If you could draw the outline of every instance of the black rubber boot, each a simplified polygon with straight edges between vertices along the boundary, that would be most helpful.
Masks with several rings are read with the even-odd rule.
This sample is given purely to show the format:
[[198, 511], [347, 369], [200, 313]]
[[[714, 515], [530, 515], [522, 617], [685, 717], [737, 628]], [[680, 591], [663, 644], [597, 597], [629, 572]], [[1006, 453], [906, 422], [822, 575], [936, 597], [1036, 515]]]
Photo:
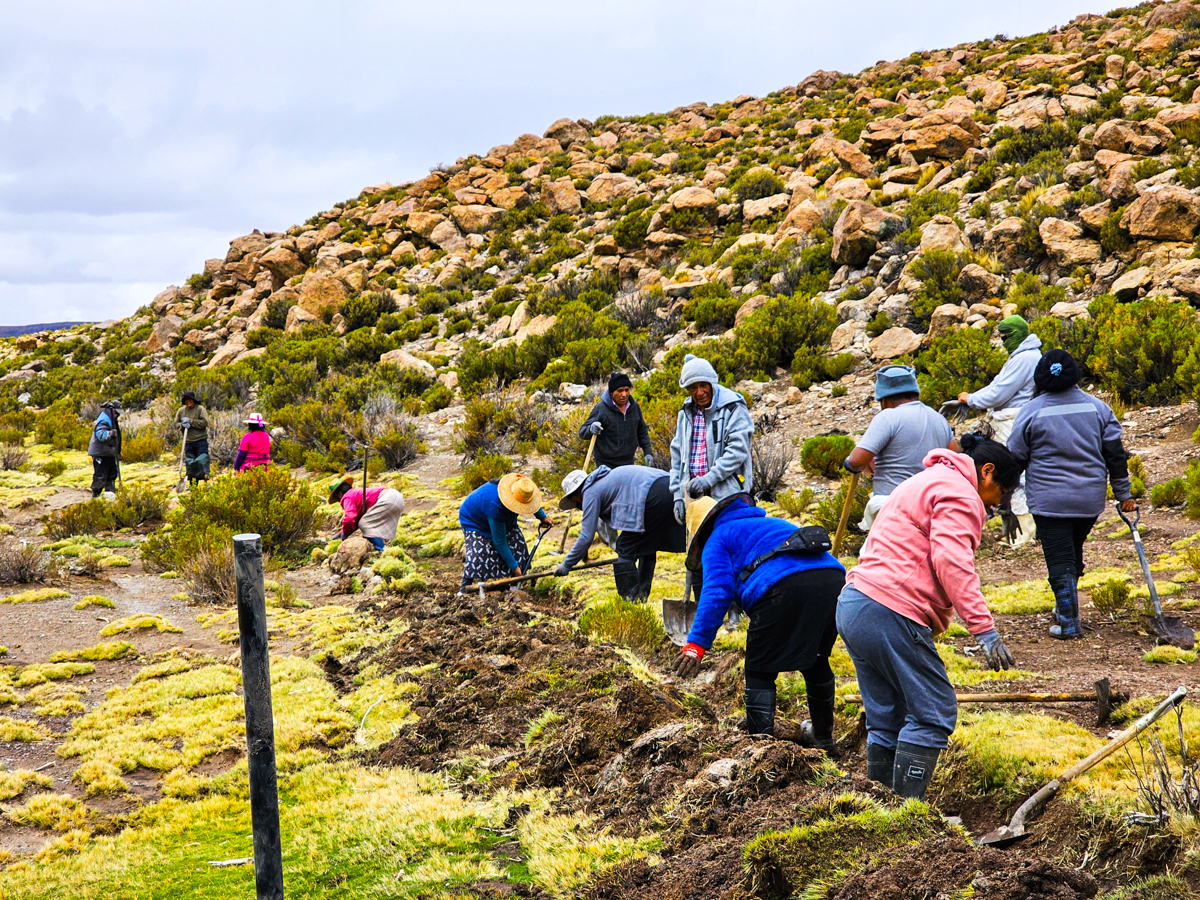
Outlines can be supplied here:
[[746, 730], [750, 735], [761, 734], [774, 735], [774, 723], [776, 708], [776, 692], [775, 688], [767, 689], [759, 689], [745, 688], [744, 699], [746, 711]]
[[638, 578], [637, 599], [644, 602], [650, 597], [657, 560], [656, 554], [637, 558]]
[[896, 750], [893, 777], [893, 790], [902, 797], [907, 798], [924, 799], [928, 786], [932, 779], [941, 750], [903, 742], [898, 742]]
[[801, 723], [801, 733], [803, 738], [828, 754], [832, 754], [836, 748], [833, 732], [834, 718], [834, 701], [836, 681], [831, 680], [825, 683], [817, 684], [806, 683], [807, 696], [810, 718]]
[[636, 601], [639, 581], [636, 563], [632, 560], [619, 558], [613, 566], [614, 579], [617, 592], [622, 599], [629, 601]]
[[867, 776], [870, 780], [883, 785], [892, 789], [896, 752], [894, 748], [889, 748], [873, 743], [868, 743], [866, 752]]
[[1051, 626], [1049, 630], [1051, 637], [1062, 640], [1072, 639], [1082, 637], [1082, 628], [1080, 619], [1076, 577], [1072, 574], [1056, 576], [1050, 582], [1055, 598], [1055, 614], [1056, 624]]

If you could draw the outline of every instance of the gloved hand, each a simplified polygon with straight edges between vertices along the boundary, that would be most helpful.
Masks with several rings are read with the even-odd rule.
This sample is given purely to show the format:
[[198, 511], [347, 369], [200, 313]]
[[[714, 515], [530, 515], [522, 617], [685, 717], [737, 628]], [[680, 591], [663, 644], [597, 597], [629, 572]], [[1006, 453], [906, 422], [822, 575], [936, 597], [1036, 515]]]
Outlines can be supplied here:
[[191, 420], [188, 418], [181, 418], [181, 428], [185, 429], [189, 428], [191, 424]]
[[681, 678], [693, 678], [698, 674], [701, 666], [701, 660], [706, 651], [703, 647], [689, 642], [682, 647], [679, 655], [672, 664], [672, 671]]
[[571, 571], [570, 567], [564, 562], [558, 565], [554, 570], [553, 574], [557, 577], [564, 577]]
[[989, 668], [996, 671], [1010, 669], [1015, 665], [1015, 661], [1011, 653], [1003, 642], [997, 630], [994, 628], [976, 635], [976, 639], [980, 647], [984, 650]]
[[710, 486], [708, 476], [704, 475], [690, 480], [687, 487], [687, 494], [694, 499], [702, 496], [709, 490]]
[[644, 454], [644, 462], [645, 466], [650, 467], [654, 467], [654, 458], [652, 454]]
[[598, 435], [603, 432], [604, 428], [601, 422], [597, 421], [590, 424], [589, 428], [589, 432], [593, 435]]
[[679, 525], [686, 525], [686, 508], [684, 500], [676, 500], [674, 504], [674, 517]]

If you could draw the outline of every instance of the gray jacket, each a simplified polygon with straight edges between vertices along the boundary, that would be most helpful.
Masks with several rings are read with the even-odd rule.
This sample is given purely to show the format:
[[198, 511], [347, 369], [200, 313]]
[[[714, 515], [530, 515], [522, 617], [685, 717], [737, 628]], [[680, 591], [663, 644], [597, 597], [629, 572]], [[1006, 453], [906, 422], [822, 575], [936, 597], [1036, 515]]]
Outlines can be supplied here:
[[648, 495], [655, 482], [668, 477], [667, 473], [653, 467], [630, 465], [614, 469], [601, 465], [586, 477], [582, 487], [582, 507], [583, 513], [580, 534], [564, 562], [568, 567], [572, 567], [584, 559], [594, 539], [598, 524], [601, 519], [618, 531], [642, 532], [645, 527], [645, 508]]
[[122, 437], [119, 422], [119, 414], [114, 410], [106, 408], [101, 410], [95, 421], [87, 452], [90, 457], [95, 458], [111, 457], [120, 460], [121, 454]]
[[740, 394], [719, 384], [714, 384], [714, 398], [708, 410], [699, 411], [689, 397], [678, 415], [676, 430], [671, 446], [670, 490], [675, 499], [684, 499], [684, 486], [691, 476], [689, 468], [694, 415], [703, 415], [706, 420], [706, 442], [709, 474], [712, 486], [708, 495], [715, 499], [752, 490], [751, 440], [754, 430], [754, 424], [744, 400]]
[[1049, 517], [1092, 517], [1100, 515], [1105, 509], [1107, 484], [1111, 480], [1115, 499], [1124, 501], [1132, 496], [1126, 454], [1121, 441], [1122, 429], [1108, 405], [1075, 386], [1063, 392], [1040, 394], [1023, 406], [1017, 416], [1008, 444], [1010, 450], [1026, 467], [1026, 488], [1030, 512]]
[[991, 384], [968, 395], [968, 406], [975, 409], [1001, 410], [1019, 408], [1032, 399], [1035, 390], [1034, 371], [1042, 355], [1041, 349], [1042, 341], [1036, 334], [1029, 334], [1009, 357]]

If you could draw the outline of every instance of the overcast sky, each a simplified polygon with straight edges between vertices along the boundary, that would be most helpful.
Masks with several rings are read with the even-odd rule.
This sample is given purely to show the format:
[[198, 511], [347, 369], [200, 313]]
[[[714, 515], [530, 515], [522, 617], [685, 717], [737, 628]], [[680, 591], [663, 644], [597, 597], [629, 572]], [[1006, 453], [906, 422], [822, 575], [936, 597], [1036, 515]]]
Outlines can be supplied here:
[[1062, 0], [930, 0], [817, 2], [810, 0], [539, 2], [390, 2], [362, 0], [266, 2], [16, 2], [0, 3], [0, 325], [126, 316], [166, 286], [202, 269], [204, 259], [225, 255], [229, 239], [255, 229], [282, 230], [372, 184], [417, 178], [436, 165], [546, 128], [555, 118], [657, 112], [699, 100], [715, 102], [795, 84], [817, 68], [856, 72], [876, 61], [1004, 33], [1021, 35], [1065, 23], [1080, 12], [1105, 10]]

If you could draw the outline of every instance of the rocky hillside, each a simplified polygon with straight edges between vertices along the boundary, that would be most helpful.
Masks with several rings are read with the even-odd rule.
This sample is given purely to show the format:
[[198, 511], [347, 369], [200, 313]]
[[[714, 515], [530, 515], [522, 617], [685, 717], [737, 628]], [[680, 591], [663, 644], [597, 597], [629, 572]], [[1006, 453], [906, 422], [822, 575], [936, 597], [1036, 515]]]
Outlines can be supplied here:
[[1066, 27], [1024, 38], [983, 40], [875, 65], [855, 75], [821, 71], [765, 97], [694, 103], [660, 114], [555, 122], [544, 132], [462, 158], [413, 183], [373, 186], [283, 233], [245, 234], [183, 285], [166, 288], [130, 320], [58, 334], [25, 335], [8, 344], [0, 387], [9, 410], [118, 393], [142, 407], [180, 380], [199, 387], [215, 408], [256, 404], [290, 432], [292, 461], [336, 470], [348, 453], [303, 408], [317, 401], [346, 430], [372, 395], [388, 392], [411, 413], [426, 415], [513, 380], [573, 397], [617, 366], [669, 375], [683, 353], [672, 348], [702, 344], [731, 382], [793, 377], [782, 404], [891, 359], [915, 360], [933, 400], [980, 382], [1000, 364], [989, 326], [1010, 310], [1025, 313], [1045, 341], [1075, 350], [1096, 387], [1125, 402], [1175, 402], [1194, 394], [1200, 375], [1195, 305], [1200, 305], [1200, 263], [1194, 242], [1200, 222], [1200, 7], [1178, 1], [1077, 17]]

